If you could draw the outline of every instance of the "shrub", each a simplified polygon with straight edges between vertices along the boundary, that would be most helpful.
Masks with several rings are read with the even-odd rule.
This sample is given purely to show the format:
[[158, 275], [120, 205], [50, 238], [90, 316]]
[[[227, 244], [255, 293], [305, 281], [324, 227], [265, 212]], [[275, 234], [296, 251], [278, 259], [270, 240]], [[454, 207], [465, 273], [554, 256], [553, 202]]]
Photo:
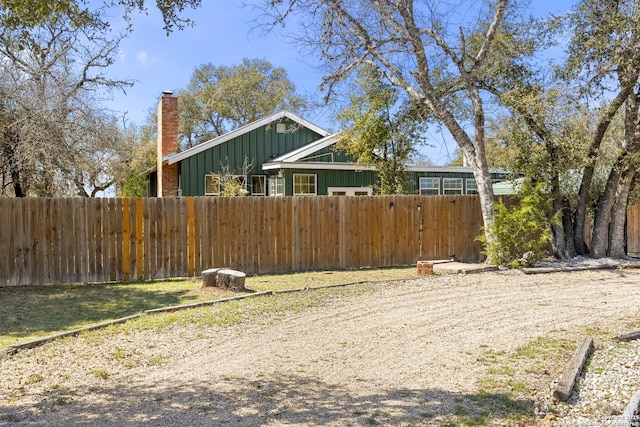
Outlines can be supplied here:
[[551, 238], [550, 223], [548, 213], [550, 209], [550, 200], [543, 184], [534, 185], [525, 179], [519, 192], [519, 203], [511, 207], [507, 207], [501, 199], [495, 203], [495, 218], [490, 230], [494, 241], [489, 246], [483, 233], [478, 239], [485, 245], [485, 252], [493, 264], [515, 267], [530, 266], [543, 257], [548, 254], [549, 242]]

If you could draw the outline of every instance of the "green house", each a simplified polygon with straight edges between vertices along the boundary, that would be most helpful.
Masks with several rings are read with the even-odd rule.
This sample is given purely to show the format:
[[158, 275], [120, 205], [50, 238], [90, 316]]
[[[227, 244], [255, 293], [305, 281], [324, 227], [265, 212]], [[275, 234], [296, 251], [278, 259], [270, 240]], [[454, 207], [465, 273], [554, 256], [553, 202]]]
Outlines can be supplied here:
[[[374, 168], [360, 166], [345, 151], [334, 148], [340, 134], [333, 134], [288, 111], [276, 113], [184, 151], [178, 153], [177, 112], [177, 98], [166, 92], [160, 101], [158, 111], [158, 166], [149, 173], [149, 196], [213, 196], [235, 194], [255, 196], [330, 195], [373, 195], [377, 179]], [[409, 167], [413, 193], [428, 195], [465, 194], [477, 194], [477, 186], [470, 167]], [[496, 172], [493, 177], [496, 181], [505, 179], [505, 173]]]

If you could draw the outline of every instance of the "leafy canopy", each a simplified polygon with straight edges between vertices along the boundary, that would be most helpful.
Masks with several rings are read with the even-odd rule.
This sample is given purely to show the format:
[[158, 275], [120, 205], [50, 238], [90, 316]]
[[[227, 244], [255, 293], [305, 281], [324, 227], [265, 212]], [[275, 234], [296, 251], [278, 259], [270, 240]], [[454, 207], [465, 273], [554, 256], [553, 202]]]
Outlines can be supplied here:
[[[89, 9], [87, 0], [4, 0], [0, 4], [0, 26], [13, 30], [22, 30], [26, 31], [50, 21], [53, 16], [66, 17], [77, 27], [82, 27], [90, 23], [108, 26], [105, 16]], [[182, 13], [188, 8], [194, 9], [201, 6], [203, 0], [155, 0], [155, 5], [162, 14], [164, 22], [164, 28], [168, 33], [172, 31], [174, 27], [181, 29], [186, 25], [193, 24], [190, 20], [183, 17]], [[146, 5], [150, 2], [143, 0], [102, 0], [102, 9], [110, 8], [118, 6], [123, 9], [123, 17], [128, 20], [134, 11], [146, 11]]]
[[422, 120], [418, 116], [417, 109], [404, 105], [399, 101], [398, 92], [394, 87], [383, 82], [380, 74], [375, 68], [364, 66], [355, 80], [357, 85], [350, 96], [351, 104], [338, 115], [338, 119], [345, 129], [342, 133], [337, 147], [356, 157], [357, 163], [367, 166], [375, 166], [379, 177], [378, 192], [382, 194], [394, 194], [407, 192], [408, 187], [408, 176], [405, 165], [416, 151], [416, 145], [421, 143]]
[[265, 59], [245, 59], [240, 65], [228, 66], [215, 66], [210, 63], [204, 64], [195, 69], [188, 88], [179, 94], [179, 104], [181, 124], [180, 131], [185, 145], [189, 147], [212, 138], [281, 110], [286, 109], [297, 111], [307, 106], [305, 100], [296, 93], [295, 85], [290, 81], [284, 68], [276, 67]]

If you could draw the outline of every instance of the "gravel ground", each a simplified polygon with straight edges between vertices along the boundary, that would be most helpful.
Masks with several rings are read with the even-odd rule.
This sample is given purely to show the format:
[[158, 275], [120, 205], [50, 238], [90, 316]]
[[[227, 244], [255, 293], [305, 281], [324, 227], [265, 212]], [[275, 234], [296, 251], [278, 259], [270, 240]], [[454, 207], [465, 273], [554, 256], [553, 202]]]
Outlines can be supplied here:
[[597, 347], [579, 384], [578, 390], [574, 392], [567, 403], [557, 405], [561, 415], [554, 420], [553, 425], [562, 426], [568, 425], [579, 426], [599, 425], [604, 426], [620, 426], [623, 420], [621, 416], [633, 395], [640, 390], [640, 341], [637, 340], [625, 343], [605, 343]]
[[[597, 270], [533, 275], [511, 271], [425, 278], [373, 285], [369, 291], [333, 298], [326, 305], [285, 314], [276, 320], [246, 323], [226, 328], [189, 325], [168, 327], [159, 331], [137, 330], [115, 334], [94, 334], [53, 342], [0, 360], [0, 426], [94, 425], [99, 426], [146, 426], [365, 425], [540, 425], [551, 426], [614, 425], [629, 399], [640, 387], [639, 342], [616, 343], [612, 337], [640, 328], [640, 270]], [[545, 343], [577, 343], [587, 332], [596, 336], [596, 351], [579, 390], [565, 405], [551, 400], [554, 387], [574, 349], [565, 350], [562, 358], [543, 357]], [[533, 355], [519, 356], [523, 348], [533, 349]], [[523, 411], [536, 417], [522, 418]]]

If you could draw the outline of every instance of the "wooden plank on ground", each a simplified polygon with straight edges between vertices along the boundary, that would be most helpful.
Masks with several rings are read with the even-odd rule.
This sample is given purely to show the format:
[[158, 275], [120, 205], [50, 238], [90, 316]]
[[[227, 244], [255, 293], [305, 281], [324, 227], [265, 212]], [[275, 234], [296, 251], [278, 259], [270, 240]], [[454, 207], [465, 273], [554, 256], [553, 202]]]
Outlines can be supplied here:
[[554, 392], [554, 397], [560, 401], [564, 401], [568, 400], [578, 377], [585, 365], [589, 357], [594, 350], [594, 344], [593, 339], [589, 337], [585, 337], [578, 346], [569, 364], [560, 378]]
[[640, 329], [639, 331], [635, 331], [617, 336], [617, 340], [622, 341], [629, 341], [633, 340], [640, 339]]

